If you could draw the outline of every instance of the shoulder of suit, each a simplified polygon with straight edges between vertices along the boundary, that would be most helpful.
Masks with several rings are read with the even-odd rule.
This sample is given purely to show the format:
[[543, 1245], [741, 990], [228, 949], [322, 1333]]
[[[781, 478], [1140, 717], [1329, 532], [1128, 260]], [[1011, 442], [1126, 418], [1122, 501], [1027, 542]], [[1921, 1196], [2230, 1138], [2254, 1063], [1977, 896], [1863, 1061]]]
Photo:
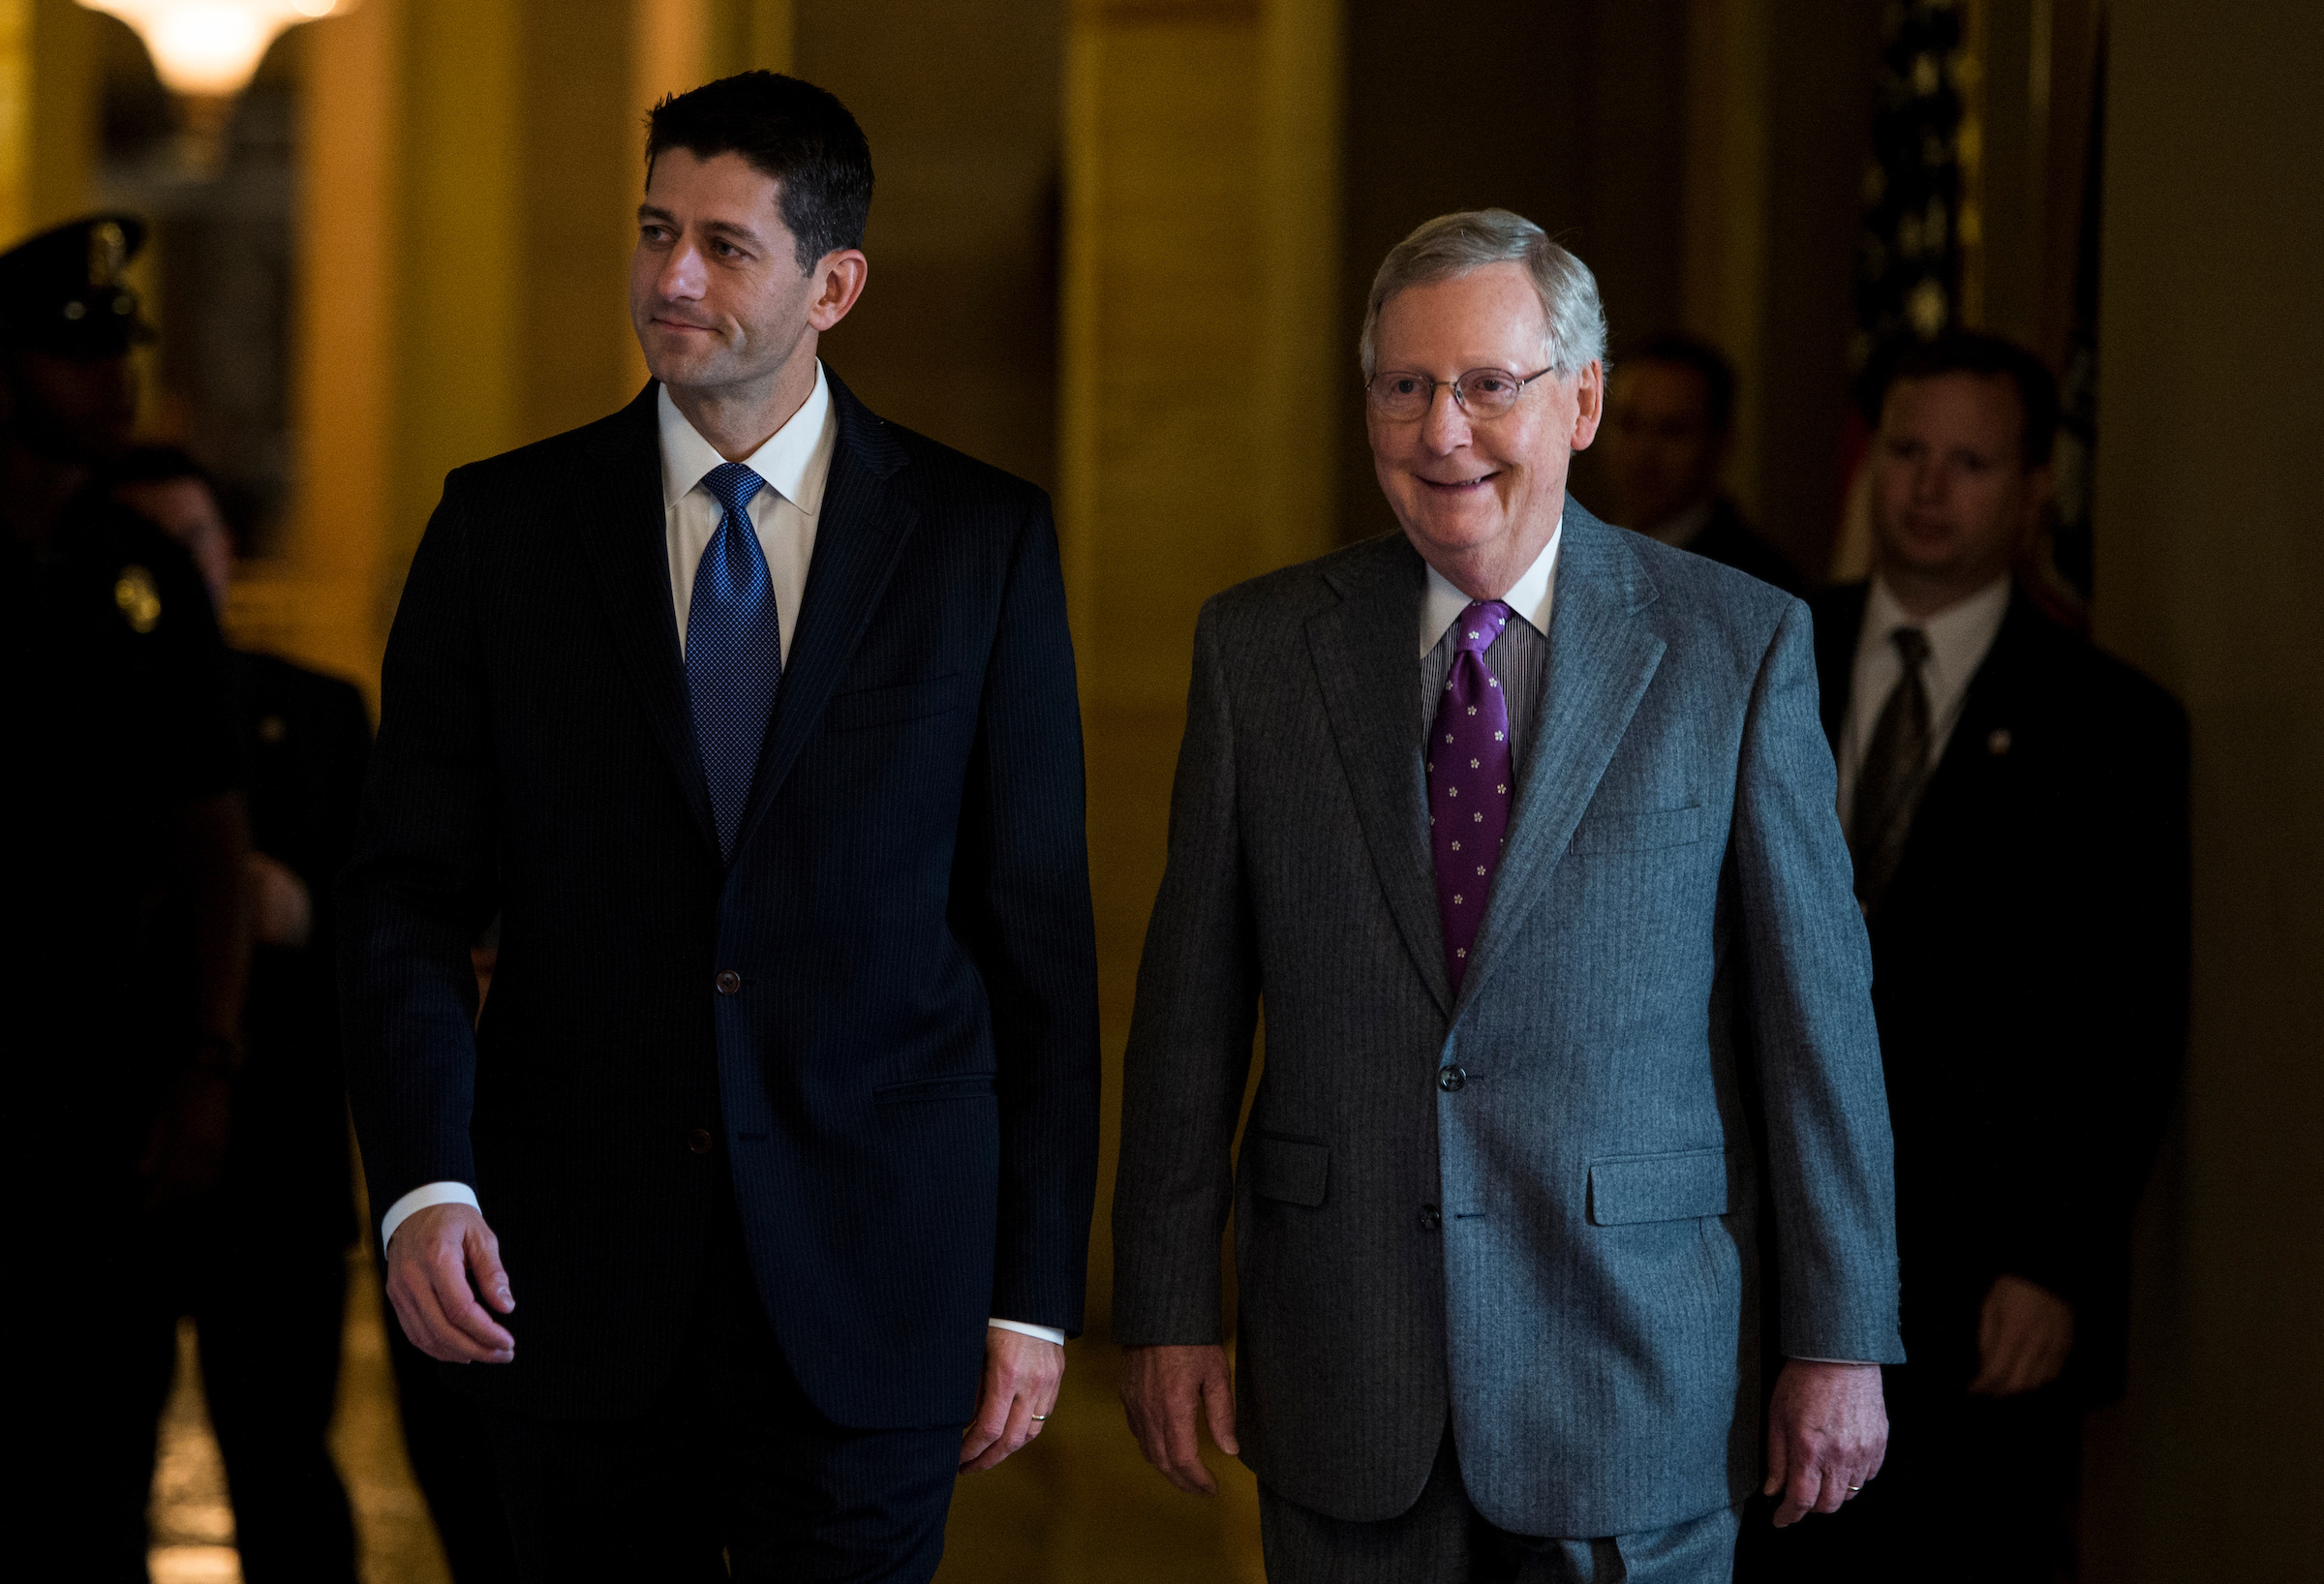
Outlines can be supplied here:
[[1048, 493], [1039, 485], [909, 428], [867, 412], [865, 416], [902, 452], [912, 488], [939, 503], [987, 503], [1023, 510], [1048, 506]]
[[1735, 567], [1627, 530], [1594, 523], [1597, 532], [1618, 535], [1620, 547], [1630, 553], [1655, 588], [1657, 604], [1667, 621], [1673, 617], [1686, 624], [1755, 637], [1764, 643], [1797, 602], [1794, 595]]
[[1401, 531], [1391, 531], [1318, 557], [1247, 579], [1214, 594], [1206, 602], [1205, 613], [1213, 622], [1297, 622], [1337, 603], [1355, 588], [1382, 575], [1394, 575], [1410, 555]]
[[579, 427], [503, 452], [455, 467], [445, 476], [445, 493], [510, 490], [535, 492], [595, 472], [606, 455], [619, 455], [624, 446], [638, 444], [653, 421], [650, 402], [640, 413], [640, 401]]
[[2088, 724], [2185, 733], [2186, 713], [2176, 697], [2141, 670], [2042, 612], [2022, 596], [2012, 610], [2012, 621], [2022, 627], [2022, 653], [2044, 686], [2056, 695], [2063, 710]]

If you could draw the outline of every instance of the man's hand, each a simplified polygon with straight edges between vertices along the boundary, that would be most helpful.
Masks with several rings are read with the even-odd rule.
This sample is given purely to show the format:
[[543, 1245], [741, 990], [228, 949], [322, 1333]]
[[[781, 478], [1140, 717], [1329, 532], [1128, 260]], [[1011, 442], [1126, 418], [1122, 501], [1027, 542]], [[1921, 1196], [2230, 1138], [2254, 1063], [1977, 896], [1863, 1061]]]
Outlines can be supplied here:
[[1762, 1494], [1784, 1496], [1772, 1521], [1778, 1528], [1789, 1525], [1811, 1510], [1830, 1513], [1877, 1475], [1883, 1461], [1888, 1433], [1879, 1364], [1829, 1363], [1791, 1359], [1783, 1366], [1770, 1410], [1768, 1429], [1769, 1473]]
[[1998, 1278], [1983, 1302], [1979, 1325], [1980, 1371], [1969, 1387], [1972, 1393], [2005, 1397], [2031, 1391], [2051, 1383], [2061, 1374], [2073, 1344], [2075, 1316], [2073, 1305], [2045, 1288], [2017, 1276], [2003, 1275]]
[[1040, 1434], [1048, 1415], [1054, 1412], [1064, 1368], [1064, 1348], [1045, 1340], [997, 1326], [987, 1327], [987, 1357], [977, 1414], [963, 1434], [960, 1463], [961, 1473], [982, 1472], [994, 1468]]
[[446, 1203], [416, 1210], [397, 1227], [386, 1251], [386, 1292], [408, 1338], [424, 1353], [442, 1361], [507, 1363], [513, 1358], [513, 1338], [477, 1300], [476, 1293], [500, 1315], [511, 1313], [515, 1303], [499, 1256], [497, 1239], [475, 1207]]
[[254, 851], [247, 856], [246, 865], [253, 938], [260, 943], [293, 949], [305, 948], [313, 937], [313, 903], [306, 883], [284, 864], [266, 855]]
[[1132, 1432], [1147, 1459], [1180, 1490], [1207, 1496], [1216, 1494], [1216, 1482], [1201, 1458], [1196, 1421], [1198, 1402], [1207, 1414], [1213, 1441], [1224, 1453], [1238, 1454], [1232, 1384], [1223, 1348], [1216, 1344], [1125, 1347], [1121, 1393]]

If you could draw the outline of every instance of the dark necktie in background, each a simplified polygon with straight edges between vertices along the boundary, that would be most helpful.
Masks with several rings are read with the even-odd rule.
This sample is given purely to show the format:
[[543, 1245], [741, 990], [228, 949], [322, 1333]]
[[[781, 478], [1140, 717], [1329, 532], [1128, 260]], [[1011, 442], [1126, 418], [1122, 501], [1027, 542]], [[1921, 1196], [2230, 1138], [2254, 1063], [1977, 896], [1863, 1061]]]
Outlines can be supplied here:
[[1915, 627], [1899, 627], [1889, 635], [1903, 661], [1903, 674], [1884, 704], [1859, 775], [1849, 840], [1855, 863], [1856, 893], [1867, 915], [1872, 913], [1899, 865], [1928, 765], [1932, 731], [1930, 703], [1922, 672], [1931, 648], [1924, 632]]
[[1502, 601], [1474, 601], [1464, 609], [1452, 629], [1455, 648], [1446, 688], [1425, 745], [1432, 848], [1449, 982], [1455, 994], [1461, 985], [1469, 950], [1477, 934], [1509, 823], [1513, 778], [1506, 696], [1483, 655], [1510, 621], [1511, 611]]
[[721, 519], [697, 566], [688, 611], [685, 663], [696, 744], [703, 763], [722, 857], [731, 858], [782, 671], [779, 617], [767, 563], [747, 507], [766, 482], [748, 466], [728, 462], [711, 471], [701, 482], [721, 504]]

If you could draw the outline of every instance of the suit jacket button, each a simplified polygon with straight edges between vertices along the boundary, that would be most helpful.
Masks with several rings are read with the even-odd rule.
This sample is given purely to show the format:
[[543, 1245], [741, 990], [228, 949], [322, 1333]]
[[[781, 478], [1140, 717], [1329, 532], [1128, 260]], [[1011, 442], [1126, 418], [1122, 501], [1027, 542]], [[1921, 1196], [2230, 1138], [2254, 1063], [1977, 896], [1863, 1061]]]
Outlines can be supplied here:
[[715, 1141], [713, 1136], [707, 1129], [697, 1128], [690, 1131], [687, 1137], [687, 1146], [689, 1151], [698, 1155], [711, 1153]]
[[1438, 1230], [1441, 1224], [1441, 1212], [1437, 1204], [1429, 1203], [1422, 1206], [1420, 1213], [1421, 1223], [1424, 1230], [1433, 1231]]
[[741, 977], [737, 971], [725, 970], [717, 975], [715, 985], [719, 994], [730, 995], [738, 993], [742, 985]]
[[1458, 1065], [1449, 1065], [1440, 1069], [1438, 1077], [1440, 1087], [1447, 1092], [1458, 1091], [1464, 1086], [1466, 1079], [1465, 1070]]

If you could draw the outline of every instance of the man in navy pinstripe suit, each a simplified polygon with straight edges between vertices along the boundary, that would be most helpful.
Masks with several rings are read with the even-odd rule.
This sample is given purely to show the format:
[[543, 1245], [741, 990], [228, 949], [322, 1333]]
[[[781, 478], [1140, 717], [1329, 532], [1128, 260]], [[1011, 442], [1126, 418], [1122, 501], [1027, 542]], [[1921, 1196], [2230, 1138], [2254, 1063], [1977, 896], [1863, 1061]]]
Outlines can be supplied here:
[[[386, 655], [382, 726], [356, 857], [343, 883], [351, 1086], [399, 1319], [486, 1409], [522, 1570], [528, 1578], [926, 1579], [936, 1568], [954, 1471], [991, 1468], [1041, 1431], [1080, 1321], [1096, 1145], [1095, 988], [1077, 698], [1055, 534], [1039, 490], [876, 418], [817, 359], [818, 341], [861, 295], [872, 168], [862, 132], [835, 98], [797, 79], [751, 72], [666, 101], [653, 112], [630, 311], [656, 382], [611, 418], [452, 473], [413, 567]], [[490, 1004], [475, 1020], [468, 947], [495, 912], [504, 922]]]

